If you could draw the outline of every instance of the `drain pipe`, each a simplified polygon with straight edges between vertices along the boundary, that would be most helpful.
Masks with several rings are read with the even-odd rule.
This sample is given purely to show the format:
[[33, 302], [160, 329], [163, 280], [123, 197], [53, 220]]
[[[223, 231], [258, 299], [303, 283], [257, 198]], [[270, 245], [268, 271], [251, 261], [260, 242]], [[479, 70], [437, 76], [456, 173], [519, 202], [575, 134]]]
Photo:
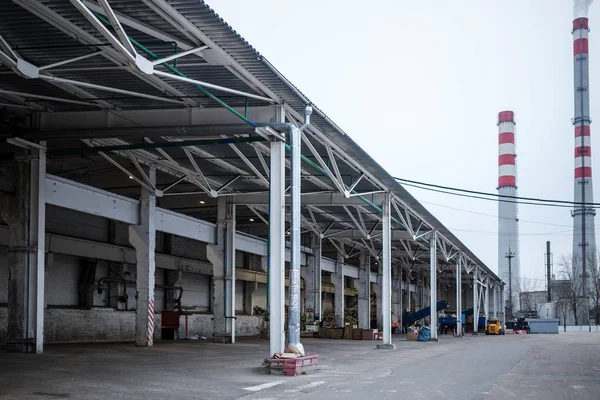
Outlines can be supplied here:
[[300, 266], [301, 204], [301, 133], [310, 123], [310, 117], [312, 113], [312, 107], [308, 104], [305, 109], [304, 124], [299, 128], [293, 126], [289, 129], [291, 146], [291, 169], [290, 173], [291, 187], [291, 242], [290, 273], [289, 296], [288, 319], [288, 336], [286, 352], [298, 353], [303, 356], [305, 355], [303, 346], [300, 342], [300, 306], [301, 302], [300, 295]]

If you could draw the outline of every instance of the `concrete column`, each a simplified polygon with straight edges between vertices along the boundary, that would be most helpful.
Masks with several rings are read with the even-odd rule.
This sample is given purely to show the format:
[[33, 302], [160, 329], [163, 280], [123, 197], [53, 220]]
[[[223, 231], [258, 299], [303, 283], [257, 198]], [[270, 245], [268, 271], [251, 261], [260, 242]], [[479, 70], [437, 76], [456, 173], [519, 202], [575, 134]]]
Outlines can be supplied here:
[[[140, 225], [129, 225], [129, 241], [136, 251], [136, 289], [137, 293], [135, 346], [153, 346], [155, 314], [154, 296], [155, 280], [155, 255], [156, 233], [155, 219], [156, 215], [156, 197], [154, 193], [142, 186], [140, 202]], [[151, 166], [148, 176], [152, 184], [156, 185], [156, 168]]]
[[46, 155], [44, 150], [35, 149], [30, 152], [20, 149], [16, 149], [16, 168], [12, 171], [15, 187], [15, 195], [0, 195], [0, 211], [2, 218], [9, 226], [8, 256], [8, 269], [9, 275], [7, 296], [8, 300], [7, 308], [8, 318], [6, 343], [9, 351], [35, 353], [43, 353], [45, 250], [45, 185]]
[[311, 234], [311, 247], [313, 251], [313, 256], [309, 256], [307, 262], [307, 266], [302, 268], [304, 283], [305, 281], [305, 288], [304, 292], [305, 296], [305, 311], [308, 323], [320, 320], [321, 316], [321, 238], [315, 234]]
[[223, 197], [219, 197], [217, 214], [217, 244], [207, 246], [207, 257], [213, 266], [213, 336], [215, 341], [227, 343], [231, 337], [231, 343], [235, 343], [235, 205], [231, 204], [230, 199]]
[[271, 155], [270, 159], [269, 234], [269, 283], [267, 288], [268, 298], [268, 304], [270, 343], [269, 356], [283, 352], [285, 344], [284, 324], [285, 320], [284, 308], [285, 270], [285, 242], [284, 238], [285, 232], [285, 164], [284, 160], [285, 152], [284, 142], [274, 141], [270, 143]]
[[371, 309], [370, 300], [371, 294], [370, 271], [370, 255], [366, 252], [362, 252], [360, 255], [360, 262], [359, 277], [357, 286], [358, 296], [358, 327], [361, 329], [370, 329], [370, 319]]
[[256, 286], [256, 282], [247, 281], [243, 281], [239, 283], [244, 285], [244, 304], [243, 302], [244, 313], [248, 315], [252, 315], [253, 309], [253, 294], [255, 290]]
[[[165, 296], [165, 309], [170, 311], [174, 311], [178, 308], [181, 312], [180, 294], [181, 289], [166, 289]], [[179, 271], [165, 270], [165, 285], [172, 287], [182, 287], [183, 272]]]
[[377, 346], [378, 348], [387, 349], [393, 349], [391, 330], [391, 326], [392, 282], [391, 249], [391, 231], [390, 192], [386, 193], [382, 209], [382, 272], [383, 272], [381, 293], [382, 295], [383, 344]]
[[334, 303], [334, 307], [335, 321], [337, 327], [344, 327], [344, 313], [345, 301], [344, 288], [345, 290], [343, 271], [344, 258], [339, 252], [337, 256], [336, 268], [336, 272], [331, 274], [331, 280], [335, 287]]
[[[173, 311], [177, 310], [181, 311], [181, 302], [180, 304], [181, 289], [165, 289], [165, 310]], [[182, 287], [183, 273], [182, 271], [165, 270], [164, 273], [165, 280], [164, 281], [166, 286], [173, 287]], [[163, 233], [163, 243], [162, 250], [164, 254], [172, 255], [172, 234]]]
[[438, 337], [437, 332], [438, 323], [437, 302], [437, 231], [434, 231], [431, 237], [430, 242], [430, 292], [431, 320], [430, 318], [431, 324], [430, 323], [431, 330], [431, 339], [437, 340]]
[[458, 260], [456, 266], [456, 313], [457, 317], [456, 330], [456, 337], [462, 337], [462, 254], [458, 254]]

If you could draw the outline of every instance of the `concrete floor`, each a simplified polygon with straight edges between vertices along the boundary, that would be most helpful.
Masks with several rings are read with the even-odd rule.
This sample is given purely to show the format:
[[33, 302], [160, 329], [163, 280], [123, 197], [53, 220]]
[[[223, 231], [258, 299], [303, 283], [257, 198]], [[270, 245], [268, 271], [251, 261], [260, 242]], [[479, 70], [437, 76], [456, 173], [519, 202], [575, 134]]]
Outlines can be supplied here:
[[558, 399], [598, 399], [600, 391], [600, 335], [513, 335], [500, 337], [482, 336], [457, 339], [444, 335], [438, 343], [407, 342], [398, 337], [396, 351], [374, 350], [375, 342], [310, 339], [302, 340], [308, 352], [319, 354], [320, 370], [313, 374], [294, 378], [262, 374], [258, 368], [268, 348], [266, 343], [247, 339], [235, 345], [220, 345], [205, 341], [159, 342], [151, 349], [139, 349], [130, 344], [48, 345], [43, 356], [5, 353], [0, 352], [0, 399], [180, 399], [234, 399], [257, 400], [298, 399], [421, 399], [497, 399], [528, 398], [549, 400]]

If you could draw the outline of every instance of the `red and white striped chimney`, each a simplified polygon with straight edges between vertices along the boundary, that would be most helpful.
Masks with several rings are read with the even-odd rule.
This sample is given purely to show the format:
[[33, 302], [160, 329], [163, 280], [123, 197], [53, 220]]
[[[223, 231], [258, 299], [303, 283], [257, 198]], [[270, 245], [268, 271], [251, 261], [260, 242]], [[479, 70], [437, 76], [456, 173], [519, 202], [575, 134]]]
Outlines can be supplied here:
[[499, 138], [499, 169], [498, 188], [507, 187], [516, 187], [516, 164], [515, 159], [516, 155], [515, 150], [515, 132], [514, 111], [501, 111], [498, 116]]
[[[576, 279], [580, 280], [579, 295], [585, 295], [587, 286], [586, 279], [589, 275], [588, 270], [596, 266], [587, 264], [589, 255], [595, 258], [596, 251], [595, 228], [595, 209], [589, 205], [593, 203], [591, 136], [590, 96], [589, 79], [589, 47], [588, 42], [589, 30], [588, 19], [584, 17], [577, 17], [573, 22], [574, 90], [574, 116], [573, 120], [575, 141], [574, 161], [574, 200], [576, 204], [572, 212], [573, 220], [573, 274]], [[580, 321], [585, 324], [588, 316], [584, 315]], [[584, 2], [589, 6], [590, 2]]]
[[[505, 197], [503, 201], [498, 201], [498, 274], [505, 284], [504, 298], [508, 301], [510, 292], [512, 292], [512, 302], [514, 310], [519, 310], [519, 298], [518, 294], [520, 270], [518, 232], [517, 203]], [[498, 195], [517, 197], [517, 184], [515, 138], [515, 120], [513, 111], [501, 111], [498, 116], [499, 152], [498, 167], [499, 171], [498, 178]]]

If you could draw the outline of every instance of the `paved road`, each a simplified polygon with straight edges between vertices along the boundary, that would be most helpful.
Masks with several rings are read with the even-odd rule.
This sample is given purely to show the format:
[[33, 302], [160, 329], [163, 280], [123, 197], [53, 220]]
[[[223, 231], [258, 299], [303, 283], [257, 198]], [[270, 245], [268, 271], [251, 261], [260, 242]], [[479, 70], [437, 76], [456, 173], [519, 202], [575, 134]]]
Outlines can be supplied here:
[[403, 398], [416, 399], [519, 399], [525, 398], [551, 400], [578, 399], [600, 399], [600, 335], [573, 335], [531, 336], [514, 335], [501, 337], [469, 337], [461, 339], [446, 339], [439, 343], [402, 343], [396, 351], [366, 358], [358, 357], [363, 366], [346, 362], [339, 364], [325, 356], [322, 361], [326, 362], [325, 370], [311, 376], [303, 377], [241, 398], [245, 400], [307, 399], [324, 398], [334, 400], [367, 399], [374, 398], [378, 400]]
[[256, 400], [327, 399], [335, 400], [370, 399], [515, 399], [529, 398], [551, 400], [600, 398], [600, 335], [514, 335], [499, 337], [484, 336], [459, 338], [445, 337], [438, 343], [427, 343], [398, 341], [396, 351], [374, 350], [374, 342], [309, 339], [304, 341], [307, 351], [319, 354], [320, 370], [314, 374], [292, 378], [261, 373], [258, 367], [269, 346], [264, 342], [244, 341], [233, 346], [194, 341], [173, 343], [160, 342], [152, 349], [139, 349], [130, 344], [72, 345], [47, 346], [47, 352], [41, 356], [0, 353], [0, 399], [107, 399], [111, 398], [143, 400], [166, 399]]

